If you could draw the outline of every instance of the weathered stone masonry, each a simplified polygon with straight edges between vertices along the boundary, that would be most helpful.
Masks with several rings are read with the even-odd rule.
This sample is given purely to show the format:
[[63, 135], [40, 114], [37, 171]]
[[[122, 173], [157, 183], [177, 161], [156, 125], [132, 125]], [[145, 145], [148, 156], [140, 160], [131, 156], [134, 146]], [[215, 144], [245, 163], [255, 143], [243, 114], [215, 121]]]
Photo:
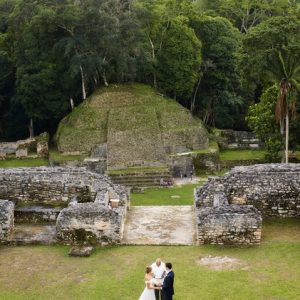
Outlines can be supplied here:
[[[241, 244], [255, 244], [259, 243], [261, 230], [261, 219], [260, 215], [271, 217], [300, 217], [300, 166], [297, 164], [266, 164], [264, 165], [256, 165], [245, 167], [236, 167], [222, 177], [213, 177], [201, 188], [195, 190], [195, 204], [197, 212], [198, 236], [199, 243], [215, 243], [220, 244], [224, 243]], [[243, 214], [243, 218], [239, 217]]]
[[216, 193], [224, 193], [229, 204], [245, 204], [252, 205], [258, 209], [264, 216], [276, 216], [287, 217], [300, 216], [300, 164], [263, 164], [244, 167], [236, 167], [222, 177], [216, 177], [210, 178], [207, 184], [202, 188], [197, 190], [196, 207], [207, 206], [213, 206], [214, 200]]
[[11, 232], [13, 228], [14, 222], [14, 205], [11, 201], [5, 200], [0, 200], [0, 241], [3, 240], [7, 239]]
[[[89, 172], [82, 168], [51, 168], [42, 167], [38, 168], [30, 168], [0, 169], [0, 199], [7, 199], [7, 202], [15, 205], [14, 218], [19, 223], [25, 222], [38, 223], [56, 222], [58, 240], [67, 243], [86, 242], [101, 243], [104, 241], [110, 243], [119, 243], [122, 237], [122, 231], [127, 209], [129, 199], [129, 195], [127, 189], [121, 186], [115, 185], [105, 176]], [[107, 204], [111, 198], [119, 199], [119, 207], [115, 209], [110, 209]], [[0, 217], [0, 229], [4, 223]], [[92, 233], [93, 239], [88, 238]]]

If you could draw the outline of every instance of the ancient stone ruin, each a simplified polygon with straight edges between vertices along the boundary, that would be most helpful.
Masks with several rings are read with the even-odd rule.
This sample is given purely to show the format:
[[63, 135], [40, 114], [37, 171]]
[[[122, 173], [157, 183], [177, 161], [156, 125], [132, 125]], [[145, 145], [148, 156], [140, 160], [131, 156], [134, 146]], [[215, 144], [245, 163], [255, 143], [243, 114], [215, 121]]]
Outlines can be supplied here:
[[16, 142], [4, 142], [0, 143], [0, 160], [8, 159], [13, 158], [29, 158], [27, 157], [36, 158], [36, 157], [43, 158], [48, 158], [49, 152], [48, 146], [49, 138], [49, 133], [44, 133], [36, 137], [24, 140], [20, 140]]
[[[129, 195], [127, 189], [121, 186], [115, 185], [105, 176], [87, 171], [83, 168], [54, 168], [40, 167], [38, 168], [28, 168], [0, 169], [0, 200], [0, 220], [0, 242], [11, 244], [17, 243], [14, 235], [14, 224], [18, 227], [30, 224], [40, 224], [54, 227], [54, 241], [69, 244], [115, 244], [121, 242], [126, 213], [129, 202]], [[19, 237], [18, 242], [22, 242]]]
[[262, 216], [275, 217], [300, 217], [300, 166], [297, 164], [266, 164], [264, 165], [256, 165], [244, 167], [236, 167], [222, 177], [211, 177], [203, 187], [195, 190], [195, 201], [198, 232], [198, 242], [201, 244], [234, 244], [251, 245], [260, 243], [261, 235]]

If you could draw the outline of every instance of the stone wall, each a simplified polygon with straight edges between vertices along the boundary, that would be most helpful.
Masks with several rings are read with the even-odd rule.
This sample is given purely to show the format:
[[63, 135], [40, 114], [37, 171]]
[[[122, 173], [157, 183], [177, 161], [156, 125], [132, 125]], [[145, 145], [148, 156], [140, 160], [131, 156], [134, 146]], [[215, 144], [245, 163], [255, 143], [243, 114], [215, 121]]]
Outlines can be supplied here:
[[[16, 204], [15, 215], [15, 220], [19, 223], [47, 223], [56, 221], [57, 227], [57, 236], [61, 241], [69, 243], [89, 243], [94, 242], [119, 243], [122, 237], [126, 213], [129, 203], [129, 193], [126, 188], [112, 183], [108, 177], [87, 171], [83, 168], [55, 168], [40, 167], [32, 168], [0, 169], [0, 198], [11, 200], [2, 203]], [[119, 199], [119, 208], [110, 208], [109, 203], [110, 199]], [[3, 209], [3, 220], [8, 218], [9, 214]], [[3, 234], [0, 240], [4, 239], [6, 235]], [[12, 209], [12, 221], [14, 217], [13, 215], [14, 209]], [[0, 215], [0, 225], [3, 223]], [[80, 240], [76, 240], [77, 236]], [[2, 210], [0, 206], [0, 213]]]
[[215, 133], [217, 138], [218, 142], [222, 149], [259, 149], [263, 147], [263, 145], [261, 141], [256, 137], [254, 133], [246, 131], [235, 131], [231, 129], [227, 129], [225, 130], [219, 130]]
[[86, 202], [95, 201], [96, 193], [110, 189], [108, 188], [116, 189], [107, 176], [101, 175], [86, 171], [84, 168], [57, 168], [40, 167], [36, 168], [26, 168], [4, 169], [0, 169], [0, 199], [4, 199], [13, 200], [18, 207], [37, 205], [41, 205], [52, 207], [66, 207], [75, 196], [79, 199], [79, 202]]
[[107, 170], [107, 160], [103, 158], [86, 158], [83, 160], [70, 160], [60, 161], [50, 160], [50, 164], [51, 166], [70, 167], [84, 167], [86, 170], [94, 172], [100, 174], [105, 174]]
[[259, 244], [261, 239], [261, 231], [262, 219], [253, 206], [243, 205], [245, 206], [235, 205], [220, 205], [222, 206], [211, 207], [199, 209], [197, 216], [198, 232], [198, 240], [199, 244], [244, 245], [252, 245]]
[[7, 240], [9, 236], [13, 229], [14, 223], [14, 206], [13, 202], [6, 200], [0, 200], [0, 242], [3, 241]]
[[0, 159], [15, 158], [38, 157], [43, 158], [47, 158], [49, 154], [48, 144], [49, 140], [49, 136], [46, 132], [36, 137], [24, 140], [20, 140], [16, 142], [8, 142], [0, 143]]
[[211, 177], [203, 187], [195, 190], [195, 203], [197, 215], [198, 235], [199, 243], [228, 244], [258, 244], [261, 237], [261, 215], [272, 217], [300, 217], [300, 164], [266, 164], [264, 165], [257, 165], [240, 167], [236, 167], [222, 177]]
[[300, 216], [300, 164], [263, 164], [244, 167], [236, 167], [222, 177], [211, 178], [205, 186], [197, 190], [196, 207], [207, 206], [212, 206], [216, 191], [223, 191], [230, 205], [237, 203], [252, 205], [258, 209], [264, 216], [272, 216], [289, 217]]
[[70, 205], [69, 207], [62, 210], [58, 217], [56, 226], [58, 239], [65, 243], [80, 244], [117, 244], [121, 242], [123, 221], [121, 216], [124, 214], [119, 212], [125, 208], [118, 208], [119, 211], [111, 209], [98, 203], [80, 203], [76, 205]]
[[57, 217], [61, 210], [61, 208], [47, 208], [35, 206], [32, 207], [16, 208], [14, 212], [14, 216], [15, 222], [19, 224], [22, 223], [29, 223], [40, 224], [51, 223], [55, 223]]

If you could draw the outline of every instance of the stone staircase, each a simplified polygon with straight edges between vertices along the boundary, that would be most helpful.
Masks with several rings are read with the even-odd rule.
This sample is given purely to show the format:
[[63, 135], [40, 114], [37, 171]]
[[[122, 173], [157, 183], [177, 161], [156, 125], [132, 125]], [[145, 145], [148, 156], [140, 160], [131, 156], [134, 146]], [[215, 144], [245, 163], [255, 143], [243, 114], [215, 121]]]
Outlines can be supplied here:
[[138, 170], [130, 171], [126, 170], [123, 174], [121, 171], [116, 173], [112, 172], [107, 175], [112, 179], [113, 183], [135, 188], [136, 187], [151, 187], [160, 186], [161, 177], [164, 182], [172, 182], [172, 177], [170, 171], [167, 169], [163, 170], [144, 170], [140, 171]]

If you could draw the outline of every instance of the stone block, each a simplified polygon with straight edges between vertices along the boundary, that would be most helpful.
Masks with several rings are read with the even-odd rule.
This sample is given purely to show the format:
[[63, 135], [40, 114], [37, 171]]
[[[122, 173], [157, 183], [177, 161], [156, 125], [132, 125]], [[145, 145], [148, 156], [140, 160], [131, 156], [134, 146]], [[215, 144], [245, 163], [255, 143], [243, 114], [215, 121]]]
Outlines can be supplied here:
[[94, 248], [91, 246], [75, 246], [73, 247], [72, 247], [69, 253], [69, 256], [82, 257], [89, 257], [91, 254]]
[[28, 149], [26, 148], [22, 149], [18, 149], [16, 152], [16, 157], [19, 158], [27, 157], [28, 155]]
[[0, 200], [0, 242], [3, 241], [7, 240], [9, 236], [13, 229], [14, 223], [14, 203], [10, 201], [6, 200]]
[[249, 245], [260, 244], [261, 234], [262, 219], [258, 210], [252, 206], [224, 205], [223, 206], [202, 208], [198, 210], [198, 240], [200, 244], [206, 244]]
[[66, 243], [72, 244], [91, 245], [95, 245], [105, 243], [115, 244], [120, 242], [120, 223], [121, 221], [120, 216], [117, 212], [97, 203], [78, 203], [62, 210], [57, 219], [56, 227], [57, 229], [57, 235], [58, 239]]

